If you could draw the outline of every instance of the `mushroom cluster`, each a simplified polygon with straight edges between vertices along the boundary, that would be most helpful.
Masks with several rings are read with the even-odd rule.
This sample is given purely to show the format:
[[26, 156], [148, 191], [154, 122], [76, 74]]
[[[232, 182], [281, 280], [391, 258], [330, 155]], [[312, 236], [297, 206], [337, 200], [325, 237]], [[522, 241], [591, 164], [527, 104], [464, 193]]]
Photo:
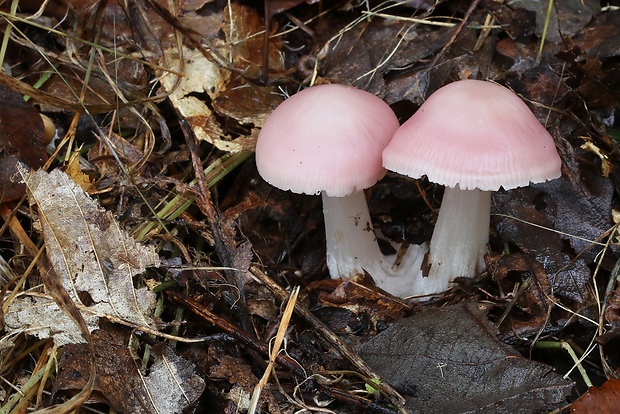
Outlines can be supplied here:
[[[257, 170], [267, 182], [282, 189], [305, 194], [322, 194], [327, 244], [327, 263], [331, 278], [348, 277], [367, 271], [379, 287], [397, 296], [424, 295], [444, 292], [455, 277], [471, 277], [484, 270], [484, 255], [488, 239], [490, 215], [490, 191], [513, 188], [560, 177], [561, 163], [553, 139], [519, 97], [504, 87], [486, 81], [466, 80], [452, 83], [437, 90], [402, 127], [390, 107], [375, 95], [344, 85], [324, 85], [308, 88], [292, 96], [275, 109], [260, 132], [256, 149]], [[426, 176], [430, 181], [446, 186], [439, 214], [428, 252], [427, 263], [430, 268], [427, 275], [422, 274], [422, 262], [427, 251], [426, 245], [411, 245], [398, 267], [392, 266], [395, 258], [384, 256], [379, 250], [363, 190], [373, 185], [386, 174], [386, 169], [415, 178]]]

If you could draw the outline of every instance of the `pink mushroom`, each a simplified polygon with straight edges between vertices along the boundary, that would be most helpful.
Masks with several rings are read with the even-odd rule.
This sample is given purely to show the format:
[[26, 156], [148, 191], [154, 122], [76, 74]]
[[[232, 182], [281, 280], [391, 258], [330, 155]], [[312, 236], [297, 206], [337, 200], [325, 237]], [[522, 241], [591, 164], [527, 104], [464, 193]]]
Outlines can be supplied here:
[[[399, 122], [390, 107], [379, 98], [367, 92], [350, 87], [332, 84], [312, 87], [293, 95], [274, 110], [265, 123], [258, 137], [256, 148], [256, 162], [259, 173], [267, 182], [281, 189], [304, 194], [322, 194], [327, 246], [327, 264], [332, 278], [351, 277], [365, 270], [372, 275], [378, 285], [393, 294], [401, 294], [400, 286], [410, 289], [411, 281], [394, 286], [396, 273], [387, 273], [382, 269], [390, 267], [379, 250], [363, 189], [371, 186], [384, 176], [386, 171], [382, 166], [382, 152], [399, 126]], [[406, 267], [417, 261], [418, 267], [422, 258], [418, 247], [408, 250]]]
[[415, 291], [419, 294], [430, 294], [445, 291], [455, 277], [471, 277], [485, 269], [484, 261], [490, 221], [490, 192], [501, 188], [510, 189], [557, 178], [561, 175], [561, 163], [553, 139], [521, 99], [507, 88], [486, 81], [464, 80], [444, 86], [431, 95], [413, 116], [400, 127], [383, 153], [383, 165], [390, 170], [415, 178], [426, 175], [429, 181], [446, 186], [438, 218], [430, 244], [428, 262], [430, 269], [427, 278], [417, 278]]

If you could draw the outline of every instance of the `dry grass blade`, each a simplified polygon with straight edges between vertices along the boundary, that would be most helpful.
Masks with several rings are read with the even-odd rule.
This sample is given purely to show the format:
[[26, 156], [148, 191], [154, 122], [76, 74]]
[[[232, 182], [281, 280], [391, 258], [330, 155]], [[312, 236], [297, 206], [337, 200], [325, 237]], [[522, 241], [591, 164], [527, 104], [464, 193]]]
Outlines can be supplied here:
[[[269, 355], [269, 350], [267, 345], [243, 331], [224, 319], [213, 313], [193, 299], [184, 297], [174, 292], [169, 292], [169, 295], [176, 301], [186, 307], [194, 313], [215, 326], [219, 329], [234, 337], [246, 346], [250, 347], [258, 351], [264, 355]], [[280, 364], [295, 372], [301, 372], [299, 364], [287, 355], [276, 355], [277, 361]]]
[[[252, 155], [252, 153], [247, 151], [237, 153], [224, 155], [210, 164], [204, 171], [205, 178], [207, 181], [207, 185], [210, 189], [219, 182], [231, 171]], [[157, 219], [170, 221], [176, 219], [192, 205], [195, 201], [195, 197], [190, 195], [176, 194], [170, 201], [162, 200], [162, 205], [156, 215]], [[134, 231], [136, 240], [141, 241], [145, 239], [146, 235], [164, 228], [162, 221], [155, 222], [151, 221], [145, 223]], [[197, 179], [193, 179], [188, 185], [188, 188], [196, 185]]]
[[281, 346], [292, 315], [300, 288], [298, 287], [294, 288], [288, 300], [287, 306], [284, 311], [275, 337], [273, 343], [268, 365], [261, 379], [254, 389], [248, 412], [250, 414], [254, 414], [257, 408], [259, 399], [263, 389], [266, 386], [276, 361], [276, 357], [280, 351]]

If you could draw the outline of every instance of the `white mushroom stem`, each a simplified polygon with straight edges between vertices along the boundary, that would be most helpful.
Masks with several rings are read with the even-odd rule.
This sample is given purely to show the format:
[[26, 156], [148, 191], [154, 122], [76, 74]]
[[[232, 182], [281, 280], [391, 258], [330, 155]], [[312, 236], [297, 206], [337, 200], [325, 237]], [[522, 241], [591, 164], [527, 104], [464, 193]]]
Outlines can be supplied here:
[[391, 268], [396, 256], [384, 256], [379, 249], [373, 228], [364, 192], [360, 191], [344, 197], [331, 197], [322, 192], [327, 248], [327, 265], [332, 278], [350, 278], [365, 271], [371, 275], [379, 287], [396, 296], [408, 296], [414, 293], [413, 287], [416, 279], [422, 278], [421, 265], [426, 250], [426, 246], [413, 245], [409, 247], [397, 270]]
[[420, 294], [440, 293], [449, 288], [453, 279], [457, 277], [473, 277], [484, 269], [484, 256], [488, 240], [490, 221], [490, 200], [491, 192], [478, 190], [460, 190], [457, 185], [455, 188], [446, 187], [430, 245], [429, 261], [430, 269], [428, 276], [419, 282]]
[[331, 197], [322, 192], [327, 248], [327, 263], [330, 274], [333, 278], [343, 277], [348, 278], [352, 277], [359, 273], [363, 273], [363, 269], [367, 269], [375, 262], [381, 260], [381, 255], [373, 228], [364, 192], [360, 191], [344, 197]]

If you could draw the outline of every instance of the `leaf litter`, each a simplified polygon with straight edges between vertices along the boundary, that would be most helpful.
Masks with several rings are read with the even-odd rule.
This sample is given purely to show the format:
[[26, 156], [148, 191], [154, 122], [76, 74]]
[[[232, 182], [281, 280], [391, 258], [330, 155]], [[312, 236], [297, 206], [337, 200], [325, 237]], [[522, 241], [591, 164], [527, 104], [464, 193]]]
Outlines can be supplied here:
[[[555, 2], [551, 8], [536, 2], [392, 2], [266, 1], [264, 8], [237, 1], [189, 1], [172, 8], [159, 2], [33, 2], [19, 1], [22, 15], [3, 11], [10, 54], [0, 53], [11, 72], [0, 74], [0, 85], [26, 96], [55, 121], [60, 139], [49, 147], [47, 166], [24, 159], [32, 171], [23, 174], [32, 195], [31, 207], [3, 197], [5, 280], [3, 356], [34, 345], [50, 351], [21, 355], [0, 365], [4, 378], [13, 384], [22, 383], [19, 363], [32, 373], [32, 382], [20, 390], [4, 386], [5, 410], [51, 407], [78, 392], [90, 404], [127, 412], [232, 412], [249, 408], [250, 394], [267, 368], [269, 342], [278, 330], [282, 304], [294, 286], [302, 286], [282, 349], [256, 408], [265, 412], [328, 410], [339, 412], [425, 412], [424, 401], [440, 400], [449, 412], [464, 412], [449, 396], [473, 394], [484, 381], [511, 382], [508, 372], [529, 372], [515, 388], [495, 387], [472, 399], [472, 408], [516, 403], [522, 410], [566, 407], [591, 384], [600, 385], [617, 376], [617, 243], [613, 211], [618, 195], [618, 86], [617, 8], [595, 2]], [[562, 180], [496, 194], [487, 273], [423, 304], [387, 296], [362, 275], [351, 281], [328, 280], [320, 204], [315, 198], [280, 192], [261, 181], [249, 156], [261, 125], [277, 103], [308, 85], [332, 82], [351, 84], [384, 98], [404, 122], [435, 89], [461, 78], [491, 79], [511, 88], [522, 97], [554, 137], [564, 163]], [[423, 179], [416, 182], [390, 174], [367, 194], [385, 249], [390, 241], [419, 243], [430, 238], [442, 191]], [[495, 349], [498, 371], [447, 383], [451, 391], [413, 389], [449, 367], [410, 368], [427, 376], [402, 376], [402, 354], [414, 365], [434, 355], [453, 356], [452, 342], [461, 338], [459, 350], [476, 360]], [[442, 319], [448, 312], [476, 307], [459, 302], [486, 303], [485, 312], [447, 325]], [[431, 326], [415, 334], [417, 343], [381, 339], [400, 326]], [[582, 358], [577, 364], [566, 355], [536, 347], [543, 343], [568, 344]], [[360, 359], [356, 349], [380, 341], [381, 362]], [[38, 126], [21, 125], [25, 136], [38, 136]], [[16, 174], [0, 176], [7, 189]], [[487, 317], [499, 327], [498, 333], [489, 327]], [[44, 239], [45, 252], [36, 246]]]

